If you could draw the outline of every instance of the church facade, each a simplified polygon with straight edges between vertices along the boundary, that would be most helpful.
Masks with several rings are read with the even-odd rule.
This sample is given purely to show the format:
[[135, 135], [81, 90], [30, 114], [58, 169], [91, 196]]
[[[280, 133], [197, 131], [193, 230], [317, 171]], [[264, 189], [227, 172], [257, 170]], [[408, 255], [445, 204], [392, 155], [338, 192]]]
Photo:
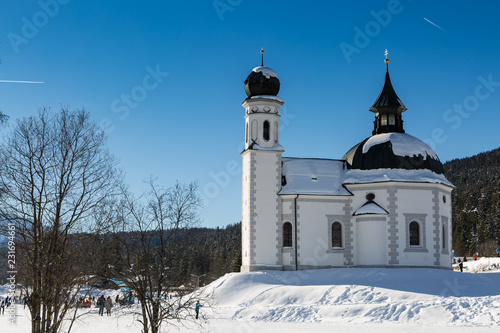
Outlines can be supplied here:
[[282, 156], [285, 151], [279, 140], [280, 107], [285, 103], [277, 95], [281, 86], [278, 76], [272, 69], [262, 66], [254, 68], [245, 81], [245, 90], [248, 97], [242, 104], [245, 110], [245, 148], [242, 154], [242, 272], [271, 269], [282, 270], [295, 270], [340, 267], [422, 267], [451, 268], [451, 192], [454, 186], [443, 176], [443, 167], [436, 154], [427, 144], [404, 132], [402, 114], [406, 108], [393, 89], [386, 60], [386, 74], [382, 91], [370, 110], [375, 114], [374, 129], [371, 136], [353, 147], [340, 159], [290, 158]]

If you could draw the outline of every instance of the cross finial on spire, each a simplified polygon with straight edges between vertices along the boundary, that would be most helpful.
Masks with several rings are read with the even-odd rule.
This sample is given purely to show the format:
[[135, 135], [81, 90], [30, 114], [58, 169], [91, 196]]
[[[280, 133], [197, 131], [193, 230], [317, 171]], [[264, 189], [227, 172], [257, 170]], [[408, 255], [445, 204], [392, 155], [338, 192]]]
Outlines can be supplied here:
[[263, 66], [263, 62], [264, 50], [262, 47], [260, 52], [261, 54], [261, 66]]
[[385, 49], [385, 54], [384, 52], [385, 56], [385, 60], [384, 61], [386, 65], [386, 70], [388, 73], [388, 65], [389, 61], [388, 56], [388, 51], [389, 50]]

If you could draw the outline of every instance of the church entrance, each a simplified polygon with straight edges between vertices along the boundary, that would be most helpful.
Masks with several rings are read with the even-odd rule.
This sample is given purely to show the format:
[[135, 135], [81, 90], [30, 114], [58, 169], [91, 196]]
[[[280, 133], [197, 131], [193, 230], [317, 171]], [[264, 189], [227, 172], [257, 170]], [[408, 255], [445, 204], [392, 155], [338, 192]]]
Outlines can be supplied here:
[[356, 232], [357, 236], [357, 265], [386, 265], [387, 263], [388, 250], [387, 243], [387, 230], [386, 221], [358, 221], [356, 226], [357, 228]]

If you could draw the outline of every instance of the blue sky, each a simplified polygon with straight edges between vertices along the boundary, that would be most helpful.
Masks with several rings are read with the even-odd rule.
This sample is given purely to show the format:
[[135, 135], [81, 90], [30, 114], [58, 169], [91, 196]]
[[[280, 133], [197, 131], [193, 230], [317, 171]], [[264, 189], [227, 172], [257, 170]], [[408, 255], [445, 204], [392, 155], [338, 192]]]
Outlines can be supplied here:
[[34, 113], [43, 106], [58, 110], [61, 106], [88, 109], [94, 120], [107, 128], [109, 149], [119, 160], [131, 189], [139, 194], [145, 187], [143, 180], [151, 175], [156, 176], [160, 184], [167, 186], [180, 182], [198, 181], [206, 206], [201, 212], [204, 226], [223, 226], [241, 219], [241, 153], [244, 136], [244, 110], [240, 103], [246, 98], [243, 82], [252, 69], [260, 64], [260, 47], [265, 48], [265, 64], [277, 72], [281, 82], [280, 96], [284, 102], [280, 142], [286, 150], [283, 156], [332, 158], [340, 159], [349, 148], [371, 135], [374, 115], [368, 111], [381, 90], [385, 73], [384, 50], [389, 50], [391, 79], [396, 91], [408, 109], [403, 115], [405, 131], [429, 143], [443, 162], [499, 147], [500, 99], [500, 52], [498, 18], [500, 4], [494, 2], [436, 1], [257, 1], [241, 0], [171, 1], [19, 0], [2, 2], [0, 14], [0, 80], [44, 80], [44, 84], [0, 83], [0, 109], [14, 120]]

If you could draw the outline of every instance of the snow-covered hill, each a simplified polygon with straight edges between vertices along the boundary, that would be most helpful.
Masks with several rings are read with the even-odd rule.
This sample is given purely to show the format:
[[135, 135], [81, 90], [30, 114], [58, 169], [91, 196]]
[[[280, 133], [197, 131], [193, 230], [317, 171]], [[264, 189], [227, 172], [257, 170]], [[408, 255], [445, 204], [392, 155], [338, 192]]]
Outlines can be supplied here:
[[484, 267], [491, 274], [474, 274], [435, 269], [415, 268], [388, 269], [382, 268], [347, 268], [292, 272], [271, 271], [229, 274], [218, 280], [207, 288], [215, 297], [219, 314], [224, 314], [229, 319], [275, 322], [354, 323], [397, 323], [455, 325], [470, 325], [491, 326], [500, 324], [500, 271], [492, 271], [486, 267], [496, 268], [500, 263], [500, 258], [484, 259], [466, 264], [466, 271], [478, 271], [478, 267]]
[[[228, 274], [207, 286], [203, 292], [212, 299], [212, 304], [205, 303], [201, 313], [204, 319], [180, 328], [180, 332], [260, 332], [286, 333], [335, 331], [342, 332], [437, 332], [441, 333], [458, 332], [496, 332], [500, 322], [500, 258], [486, 258], [473, 262], [467, 262], [463, 273], [438, 269], [410, 268], [393, 269], [385, 268], [347, 268], [292, 272], [270, 271]], [[140, 332], [141, 328], [133, 316], [124, 309], [117, 309], [111, 318], [97, 316], [97, 309], [81, 309], [89, 314], [78, 320], [72, 332], [104, 331], [109, 333]], [[14, 333], [29, 332], [29, 314], [19, 306], [17, 325], [7, 325], [5, 316], [0, 316], [0, 327], [7, 327], [7, 331]], [[0, 297], [7, 290], [0, 287]], [[488, 273], [469, 273], [482, 271]], [[165, 326], [165, 332], [171, 327]], [[103, 291], [107, 294], [114, 291]]]

